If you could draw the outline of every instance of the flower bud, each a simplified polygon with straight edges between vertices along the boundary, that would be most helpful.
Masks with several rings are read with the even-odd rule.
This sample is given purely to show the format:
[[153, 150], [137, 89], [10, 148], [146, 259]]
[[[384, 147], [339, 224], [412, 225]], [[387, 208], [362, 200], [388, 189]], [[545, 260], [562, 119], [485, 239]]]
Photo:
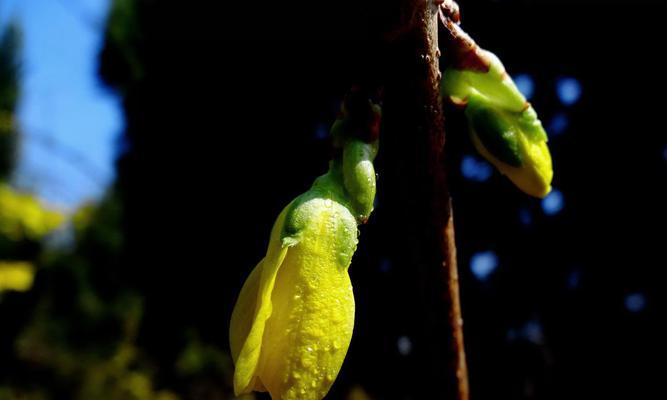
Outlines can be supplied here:
[[521, 112], [508, 112], [490, 106], [486, 100], [476, 95], [470, 95], [465, 113], [469, 122], [471, 135], [474, 144], [479, 153], [497, 168], [501, 173], [505, 175], [520, 189], [530, 195], [542, 198], [550, 192], [553, 173], [550, 154], [546, 142], [546, 135], [532, 107], [528, 108]]
[[[234, 388], [237, 395], [254, 391], [268, 391], [274, 399], [322, 400], [333, 383], [341, 367], [351, 340], [354, 322], [354, 300], [348, 269], [357, 244], [357, 224], [366, 220], [371, 212], [375, 193], [375, 174], [372, 162], [377, 152], [377, 133], [360, 134], [360, 127], [377, 128], [377, 122], [373, 117], [355, 121], [369, 121], [367, 125], [356, 123], [345, 110], [333, 128], [341, 154], [331, 161], [328, 173], [316, 179], [311, 189], [296, 198], [281, 212], [273, 227], [266, 255], [257, 265], [244, 284], [233, 312], [230, 327], [230, 344], [235, 365]], [[375, 115], [374, 105], [367, 102], [369, 115]]]
[[499, 59], [493, 53], [479, 49], [477, 53], [488, 67], [486, 71], [450, 67], [445, 70], [441, 86], [442, 93], [453, 103], [465, 107], [465, 114], [468, 120], [473, 142], [478, 151], [502, 173], [507, 176], [519, 189], [532, 196], [543, 197], [550, 193], [553, 174], [551, 158], [547, 144], [547, 136], [533, 108], [526, 100], [507, 73]]

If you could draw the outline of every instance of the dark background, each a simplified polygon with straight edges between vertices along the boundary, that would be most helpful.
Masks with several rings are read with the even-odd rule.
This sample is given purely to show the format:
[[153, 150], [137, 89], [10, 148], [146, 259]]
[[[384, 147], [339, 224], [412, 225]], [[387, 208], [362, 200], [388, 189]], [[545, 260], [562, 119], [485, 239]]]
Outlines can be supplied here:
[[[494, 1], [460, 1], [463, 28], [483, 47], [500, 56], [511, 75], [528, 74], [535, 84], [531, 101], [548, 130], [555, 116], [568, 122], [562, 133], [549, 135], [555, 175], [553, 185], [563, 196], [563, 209], [552, 216], [544, 212], [542, 203], [521, 193], [496, 172], [487, 180], [466, 179], [461, 170], [463, 157], [474, 154], [461, 114], [447, 107], [447, 161], [453, 198], [472, 399], [582, 399], [616, 396], [636, 399], [657, 398], [663, 392], [664, 332], [661, 285], [665, 260], [665, 194], [667, 130], [663, 126], [665, 82], [662, 59], [665, 7], [656, 2]], [[193, 336], [226, 357], [229, 316], [243, 281], [264, 252], [271, 226], [282, 207], [325, 171], [329, 152], [326, 134], [345, 92], [353, 82], [381, 82], [386, 70], [384, 35], [402, 25], [397, 1], [282, 2], [242, 4], [224, 2], [116, 1], [108, 23], [106, 43], [100, 55], [100, 75], [123, 99], [127, 128], [119, 145], [118, 178], [107, 200], [122, 210], [115, 226], [124, 240], [109, 258], [93, 246], [90, 257], [108, 266], [89, 278], [102, 299], [116, 298], [124, 289], [140, 294], [144, 310], [135, 339], [156, 388], [168, 388], [184, 398], [214, 399], [230, 397], [230, 361], [222, 362], [222, 373], [206, 371], [185, 378], [172, 370]], [[350, 269], [357, 304], [355, 332], [345, 364], [328, 398], [345, 398], [353, 387], [360, 386], [373, 399], [441, 398], [444, 360], [439, 356], [444, 336], [433, 329], [432, 320], [446, 317], [433, 311], [430, 282], [409, 257], [410, 240], [400, 222], [413, 211], [405, 207], [409, 193], [397, 197], [399, 147], [383, 152], [382, 144], [375, 168], [379, 174], [377, 207], [367, 226], [361, 227], [360, 244]], [[77, 384], [63, 384], [34, 362], [20, 371], [4, 368], [8, 380], [27, 387], [43, 379], [64, 394]], [[577, 79], [582, 95], [572, 106], [561, 103], [556, 89], [563, 76]], [[487, 278], [476, 275], [469, 269], [473, 255], [493, 251], [498, 266]], [[95, 346], [97, 336], [116, 330], [114, 323], [93, 327], [85, 338]]]
[[[665, 160], [662, 153], [667, 140], [659, 119], [665, 86], [659, 59], [662, 8], [649, 4], [498, 2], [462, 2], [463, 27], [484, 47], [500, 55], [510, 72], [529, 72], [537, 83], [532, 101], [544, 121], [563, 111], [570, 121], [567, 131], [550, 142], [555, 164], [555, 185], [565, 196], [563, 212], [551, 218], [540, 212], [539, 202], [519, 193], [497, 173], [485, 185], [463, 180], [457, 167], [463, 154], [473, 152], [458, 117], [447, 127], [465, 319], [473, 398], [579, 398], [618, 394], [640, 399], [659, 389], [657, 349], [662, 349], [657, 307], [659, 271], [665, 265], [663, 248]], [[310, 4], [276, 3], [234, 10], [222, 5], [147, 4], [139, 9], [141, 36], [136, 54], [146, 69], [145, 79], [128, 87], [126, 97], [128, 153], [119, 160], [121, 186], [127, 210], [127, 274], [147, 291], [147, 329], [160, 329], [162, 341], [150, 343], [161, 356], [181, 334], [177, 329], [164, 332], [165, 325], [196, 324], [207, 339], [223, 345], [230, 313], [239, 287], [264, 250], [271, 223], [281, 208], [326, 168], [327, 146], [317, 133], [333, 121], [338, 102], [351, 83], [373, 73], [383, 74], [382, 56], [375, 51], [376, 32], [392, 28], [393, 4], [350, 2]], [[362, 228], [361, 244], [350, 271], [357, 296], [357, 323], [350, 353], [331, 397], [340, 396], [350, 384], [359, 383], [379, 398], [414, 398], [438, 395], [438, 382], [426, 379], [436, 367], [428, 354], [437, 336], [425, 331], [422, 283], [410, 264], [397, 260], [406, 240], [385, 209], [401, 208], [383, 193], [393, 182], [383, 179], [383, 165], [393, 161], [381, 154], [376, 167], [380, 175], [378, 207], [369, 225]], [[487, 282], [479, 282], [467, 269], [472, 253], [490, 248], [498, 254], [500, 268]], [[554, 92], [557, 78], [574, 75], [583, 85], [581, 100], [572, 107], [562, 106]], [[623, 306], [626, 295], [641, 291], [648, 305], [640, 313], [631, 313]], [[512, 337], [507, 332], [520, 330], [530, 321], [541, 329], [541, 338]], [[396, 343], [402, 335], [411, 338], [414, 349], [407, 357], [398, 353]], [[534, 221], [526, 227], [519, 222], [519, 209], [527, 209]], [[567, 285], [572, 273], [580, 275], [578, 285]], [[121, 69], [102, 64], [109, 77]]]

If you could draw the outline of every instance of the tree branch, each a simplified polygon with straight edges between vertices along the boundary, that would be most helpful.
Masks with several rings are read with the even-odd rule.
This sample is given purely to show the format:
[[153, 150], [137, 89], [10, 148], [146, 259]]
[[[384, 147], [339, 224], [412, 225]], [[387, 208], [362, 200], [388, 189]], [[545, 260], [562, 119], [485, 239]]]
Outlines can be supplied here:
[[442, 298], [447, 315], [446, 321], [442, 321], [442, 312], [436, 325], [445, 330], [446, 353], [450, 361], [446, 375], [446, 382], [441, 386], [446, 392], [443, 397], [461, 400], [467, 400], [469, 396], [467, 369], [464, 348], [452, 207], [445, 171], [444, 156], [445, 136], [439, 86], [441, 75], [439, 70], [438, 25], [438, 14], [441, 1], [403, 0], [399, 8], [404, 15], [399, 19], [411, 25], [397, 31], [401, 35], [393, 35], [390, 44], [384, 102], [384, 130], [383, 139], [385, 155], [389, 158], [400, 188], [392, 190], [400, 197], [409, 192], [409, 197], [405, 197], [404, 205], [410, 212], [408, 225], [416, 236], [411, 243], [416, 261], [424, 265], [428, 285], [432, 284], [434, 278], [440, 277]]

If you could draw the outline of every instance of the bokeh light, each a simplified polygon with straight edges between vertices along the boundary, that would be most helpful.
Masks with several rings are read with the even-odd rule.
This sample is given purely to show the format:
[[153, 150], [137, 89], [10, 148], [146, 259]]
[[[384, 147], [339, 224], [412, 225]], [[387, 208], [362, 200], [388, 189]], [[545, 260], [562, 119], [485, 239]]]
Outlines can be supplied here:
[[475, 277], [481, 281], [487, 280], [490, 276], [496, 269], [498, 265], [498, 258], [495, 252], [491, 251], [484, 251], [473, 254], [471, 258], [470, 263], [470, 267], [471, 271]]
[[527, 226], [531, 225], [533, 220], [532, 215], [529, 209], [525, 208], [521, 208], [518, 213], [519, 221], [520, 221], [522, 225]]
[[582, 88], [580, 82], [576, 78], [572, 77], [562, 77], [557, 80], [556, 85], [556, 89], [557, 95], [562, 104], [569, 106], [574, 105], [579, 100], [582, 93]]
[[409, 337], [405, 336], [402, 336], [398, 338], [397, 343], [397, 347], [400, 355], [406, 356], [409, 355], [412, 351], [412, 342]]
[[563, 210], [564, 206], [564, 198], [563, 194], [558, 190], [554, 189], [542, 200], [541, 204], [543, 211], [546, 215], [553, 215], [557, 214]]
[[625, 306], [627, 310], [633, 313], [637, 313], [642, 311], [645, 309], [647, 301], [645, 295], [641, 293], [637, 292], [638, 293], [631, 293], [625, 297]]
[[570, 121], [568, 115], [561, 112], [554, 115], [549, 121], [547, 128], [547, 133], [550, 137], [554, 137], [562, 135], [568, 129]]
[[471, 155], [468, 155], [463, 157], [461, 164], [461, 172], [463, 176], [467, 179], [474, 181], [481, 182], [488, 180], [491, 176], [493, 171], [491, 165], [485, 161], [477, 158]]
[[529, 100], [531, 99], [534, 93], [535, 85], [532, 76], [526, 73], [522, 73], [515, 76], [514, 81], [517, 87], [522, 94]]

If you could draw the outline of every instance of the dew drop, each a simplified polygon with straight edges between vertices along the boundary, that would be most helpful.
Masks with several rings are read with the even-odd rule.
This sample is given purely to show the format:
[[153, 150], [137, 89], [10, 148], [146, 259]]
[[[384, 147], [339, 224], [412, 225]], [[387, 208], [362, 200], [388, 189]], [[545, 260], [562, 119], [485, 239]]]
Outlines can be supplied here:
[[309, 354], [303, 354], [300, 359], [301, 365], [306, 368], [308, 368], [312, 366], [313, 362], [312, 356]]

